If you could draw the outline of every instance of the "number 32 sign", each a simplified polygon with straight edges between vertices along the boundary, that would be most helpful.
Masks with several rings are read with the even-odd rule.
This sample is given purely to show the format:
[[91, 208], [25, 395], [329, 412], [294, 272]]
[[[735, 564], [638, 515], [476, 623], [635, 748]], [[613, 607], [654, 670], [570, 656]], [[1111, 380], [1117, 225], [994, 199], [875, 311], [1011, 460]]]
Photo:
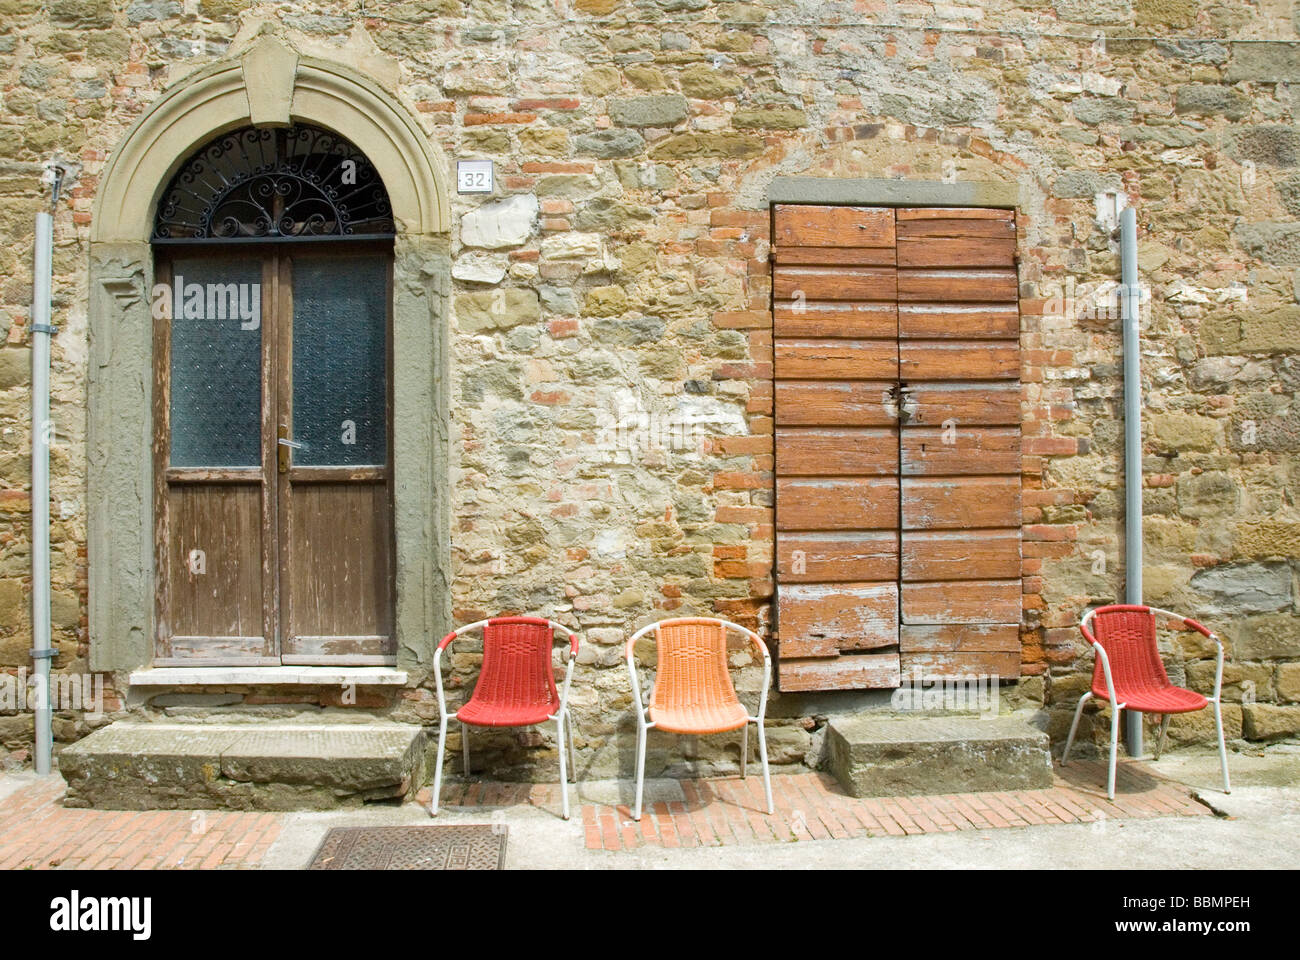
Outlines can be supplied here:
[[493, 183], [493, 165], [491, 160], [459, 160], [457, 164], [457, 187], [458, 193], [492, 193], [494, 188]]

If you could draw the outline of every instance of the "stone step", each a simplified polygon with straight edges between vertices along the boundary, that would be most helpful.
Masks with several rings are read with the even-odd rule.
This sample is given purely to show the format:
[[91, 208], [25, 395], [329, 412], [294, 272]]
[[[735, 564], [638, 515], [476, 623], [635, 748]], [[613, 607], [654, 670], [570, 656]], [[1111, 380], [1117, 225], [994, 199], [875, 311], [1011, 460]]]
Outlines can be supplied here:
[[1048, 737], [1019, 716], [977, 717], [956, 715], [879, 718], [864, 716], [832, 718], [827, 726], [827, 754], [832, 772], [853, 797], [940, 794], [1042, 788], [1052, 785], [1052, 774]]
[[118, 721], [63, 749], [58, 755], [59, 769], [68, 785], [66, 805], [125, 810], [172, 809], [304, 810], [357, 806], [370, 802], [402, 799], [424, 781], [424, 732], [421, 726], [391, 722], [314, 724], [300, 723], [159, 723]]

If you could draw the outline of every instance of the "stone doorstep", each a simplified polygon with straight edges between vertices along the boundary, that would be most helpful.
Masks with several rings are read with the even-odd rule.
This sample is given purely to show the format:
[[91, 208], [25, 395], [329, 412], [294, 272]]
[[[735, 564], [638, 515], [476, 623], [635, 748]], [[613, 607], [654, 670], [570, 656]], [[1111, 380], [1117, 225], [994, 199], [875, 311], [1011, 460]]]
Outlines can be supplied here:
[[143, 687], [172, 687], [248, 685], [263, 686], [279, 684], [338, 686], [363, 685], [404, 686], [407, 681], [407, 672], [393, 667], [372, 666], [348, 667], [269, 665], [246, 667], [232, 666], [154, 667], [133, 671], [129, 678], [129, 685]]
[[828, 723], [827, 746], [830, 768], [843, 787], [854, 797], [905, 796], [1046, 788], [1053, 784], [1048, 736], [1020, 717], [934, 716], [880, 719], [860, 717], [834, 718]]
[[423, 778], [424, 728], [392, 722], [321, 724], [286, 723], [258, 724], [255, 729], [245, 724], [189, 724], [118, 721], [61, 750], [58, 765], [68, 785], [68, 797], [82, 805], [106, 809], [136, 809], [228, 806], [244, 809], [292, 809], [330, 807], [378, 799], [402, 798]]

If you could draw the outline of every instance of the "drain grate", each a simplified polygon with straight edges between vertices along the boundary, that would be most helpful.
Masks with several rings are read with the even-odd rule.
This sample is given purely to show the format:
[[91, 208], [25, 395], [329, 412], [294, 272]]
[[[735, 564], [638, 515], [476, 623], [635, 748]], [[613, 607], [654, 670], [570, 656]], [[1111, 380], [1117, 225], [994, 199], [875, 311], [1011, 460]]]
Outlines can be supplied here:
[[351, 827], [329, 829], [308, 868], [312, 870], [496, 870], [503, 869], [508, 829], [503, 825], [430, 825], [425, 826]]

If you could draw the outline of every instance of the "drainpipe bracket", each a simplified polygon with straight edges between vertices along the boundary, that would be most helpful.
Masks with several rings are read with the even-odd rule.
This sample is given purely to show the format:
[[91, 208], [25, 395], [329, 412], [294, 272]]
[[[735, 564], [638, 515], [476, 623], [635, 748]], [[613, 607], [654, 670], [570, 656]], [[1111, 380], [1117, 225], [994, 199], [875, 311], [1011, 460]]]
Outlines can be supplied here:
[[58, 656], [58, 652], [55, 648], [43, 649], [31, 648], [28, 652], [33, 659], [53, 659]]
[[33, 324], [30, 328], [33, 333], [44, 333], [52, 336], [58, 333], [58, 328], [56, 325], [46, 324]]

